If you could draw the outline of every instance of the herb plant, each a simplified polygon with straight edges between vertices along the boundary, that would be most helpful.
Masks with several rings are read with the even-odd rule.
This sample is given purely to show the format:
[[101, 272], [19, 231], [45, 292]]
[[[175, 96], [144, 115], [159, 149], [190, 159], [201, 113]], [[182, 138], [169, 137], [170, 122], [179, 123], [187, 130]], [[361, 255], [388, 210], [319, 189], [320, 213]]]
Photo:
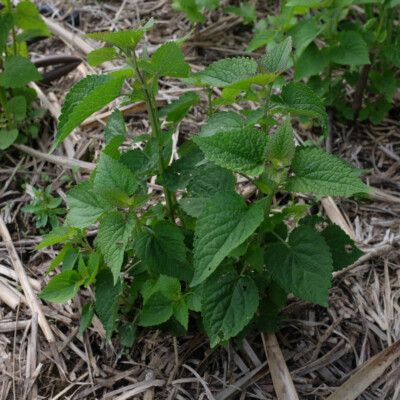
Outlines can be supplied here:
[[[324, 100], [324, 104], [337, 110], [339, 118], [350, 120], [364, 120], [368, 118], [375, 124], [380, 123], [392, 107], [391, 101], [396, 90], [400, 85], [395, 73], [400, 66], [399, 54], [400, 44], [399, 29], [395, 22], [398, 17], [399, 0], [333, 0], [321, 1], [288, 0], [283, 4], [281, 14], [259, 20], [254, 27], [254, 37], [247, 48], [249, 52], [266, 45], [269, 50], [290, 35], [293, 39], [295, 50], [292, 59], [295, 81], [307, 80], [308, 85]], [[355, 89], [350, 103], [344, 90], [345, 82]], [[354, 6], [363, 7], [364, 13], [352, 11]], [[368, 89], [369, 97], [363, 100], [364, 89]], [[371, 100], [371, 93], [376, 99]]]
[[[197, 327], [207, 333], [212, 347], [224, 343], [248, 327], [256, 326], [261, 332], [279, 328], [278, 312], [284, 307], [288, 293], [326, 307], [333, 272], [353, 263], [361, 254], [352, 241], [339, 227], [315, 216], [305, 215], [309, 206], [296, 202], [296, 193], [350, 197], [370, 190], [358, 177], [360, 171], [343, 160], [316, 147], [295, 146], [290, 115], [304, 115], [316, 119], [325, 133], [327, 126], [327, 115], [321, 102], [310, 88], [300, 83], [290, 82], [283, 86], [281, 96], [272, 94], [272, 86], [286, 69], [292, 48], [292, 39], [288, 38], [259, 60], [241, 57], [217, 61], [198, 73], [192, 73], [177, 42], [166, 42], [149, 58], [144, 51], [140, 59], [135, 50], [141, 38], [153, 25], [150, 21], [130, 31], [93, 33], [86, 36], [112, 45], [89, 53], [88, 60], [92, 67], [117, 58], [126, 61], [126, 68], [107, 75], [90, 75], [76, 84], [66, 96], [53, 149], [84, 119], [116, 98], [124, 96], [124, 103], [143, 100], [146, 104], [152, 135], [140, 135], [134, 142], [142, 141], [143, 150], [120, 148], [127, 139], [123, 115], [116, 107], [105, 127], [105, 146], [90, 179], [77, 185], [67, 195], [68, 212], [65, 225], [49, 233], [37, 249], [63, 242], [63, 248], [50, 266], [49, 272], [63, 261], [62, 272], [52, 278], [40, 296], [47, 301], [64, 302], [73, 298], [81, 286], [94, 285], [93, 299], [83, 307], [81, 332], [89, 325], [95, 312], [104, 325], [109, 340], [115, 328], [124, 339], [134, 337], [137, 326], [163, 328], [178, 336], [188, 329], [190, 316], [197, 321]], [[207, 121], [200, 132], [178, 148], [179, 159], [171, 163], [172, 139], [179, 123], [200, 99], [199, 89], [209, 101], [205, 109]], [[181, 79], [199, 90], [191, 90], [159, 111], [155, 98], [159, 88], [158, 79], [163, 76]], [[258, 188], [258, 196], [251, 205], [234, 190], [238, 176], [244, 176]], [[163, 188], [164, 200], [154, 204], [153, 194], [147, 194], [147, 182], [154, 176]], [[252, 102], [254, 107], [239, 112], [221, 111], [221, 106]], [[86, 237], [86, 229], [95, 223], [99, 225], [96, 238]], [[131, 92], [120, 93], [126, 79], [130, 82]], [[223, 89], [220, 97], [213, 97], [213, 88]], [[275, 197], [288, 200], [274, 206]]]
[[45, 228], [47, 224], [50, 224], [53, 229], [58, 228], [60, 224], [57, 215], [62, 215], [66, 213], [66, 210], [63, 208], [59, 208], [62, 201], [62, 197], [54, 197], [50, 194], [52, 189], [51, 185], [48, 185], [43, 191], [36, 189], [32, 187], [32, 190], [35, 196], [33, 203], [22, 208], [22, 211], [34, 214], [33, 220], [36, 221], [36, 228]]
[[44, 110], [40, 109], [33, 109], [31, 105], [36, 100], [36, 93], [34, 89], [26, 87], [30, 82], [40, 80], [42, 77], [35, 66], [29, 59], [26, 41], [35, 36], [50, 36], [50, 32], [33, 3], [29, 1], [22, 1], [14, 8], [10, 0], [6, 0], [3, 7], [0, 11], [0, 136], [0, 149], [4, 150], [17, 140], [21, 143], [26, 142], [28, 134], [37, 138], [39, 127], [34, 121], [43, 114]]

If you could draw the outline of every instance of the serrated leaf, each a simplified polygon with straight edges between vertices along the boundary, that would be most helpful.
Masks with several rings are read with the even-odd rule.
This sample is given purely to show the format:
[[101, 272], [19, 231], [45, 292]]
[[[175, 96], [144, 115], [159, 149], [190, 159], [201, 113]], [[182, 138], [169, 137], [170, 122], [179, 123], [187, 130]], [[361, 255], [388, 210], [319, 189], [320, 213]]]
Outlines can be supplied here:
[[80, 229], [88, 227], [102, 217], [106, 212], [112, 208], [112, 205], [110, 204], [94, 192], [93, 187], [93, 183], [89, 181], [81, 183], [67, 193], [67, 202], [69, 209], [67, 217], [67, 222], [73, 227], [80, 228]]
[[173, 309], [172, 302], [162, 295], [161, 292], [155, 292], [149, 299], [144, 306], [141, 312], [139, 322], [139, 326], [151, 326], [158, 325], [166, 321], [171, 317], [173, 313]]
[[290, 35], [293, 39], [294, 45], [296, 52], [296, 56], [299, 56], [319, 34], [320, 28], [316, 20], [312, 19], [306, 19], [300, 22], [295, 25], [288, 31], [288, 35]]
[[290, 113], [304, 115], [318, 119], [322, 126], [323, 131], [325, 136], [327, 134], [328, 124], [328, 116], [321, 100], [309, 87], [300, 83], [292, 82], [282, 87], [282, 98]]
[[3, 49], [7, 42], [8, 36], [13, 24], [13, 17], [8, 13], [4, 15], [0, 15], [0, 48]]
[[77, 271], [72, 270], [70, 271], [66, 271], [59, 274], [52, 278], [45, 288], [38, 296], [46, 301], [50, 301], [56, 303], [63, 303], [71, 299], [75, 296], [78, 291], [80, 286], [83, 282], [81, 276]]
[[352, 66], [370, 64], [368, 45], [367, 44], [359, 33], [352, 31], [345, 31], [340, 33], [339, 38], [339, 44], [331, 49], [330, 56], [331, 60], [336, 63], [342, 65], [348, 65]]
[[138, 189], [138, 183], [132, 172], [124, 165], [106, 154], [102, 153], [99, 160], [93, 185], [94, 189], [119, 189], [125, 192], [129, 195], [131, 195]]
[[179, 299], [178, 301], [173, 302], [173, 314], [176, 319], [185, 329], [186, 330], [188, 329], [189, 315], [189, 311], [188, 307], [183, 299]]
[[0, 129], [0, 150], [4, 150], [6, 149], [14, 143], [18, 137], [19, 133], [18, 129], [10, 129], [12, 130], [4, 129]]
[[217, 133], [239, 129], [244, 128], [244, 123], [242, 117], [238, 113], [231, 111], [221, 111], [223, 112], [216, 113], [210, 118], [208, 120], [206, 124], [202, 126], [199, 136], [205, 137], [212, 136]]
[[264, 165], [266, 153], [267, 136], [263, 132], [250, 128], [246, 128], [225, 132], [217, 133], [212, 136], [206, 137], [196, 136], [192, 136], [193, 140], [200, 148], [208, 158], [216, 164], [224, 168], [234, 171], [251, 175], [260, 175], [264, 170]]
[[198, 103], [200, 96], [194, 92], [190, 91], [185, 93], [185, 94], [176, 100], [175, 100], [170, 104], [164, 107], [159, 111], [158, 116], [161, 118], [167, 116], [167, 121], [172, 122], [176, 124], [182, 120], [187, 114], [190, 108]]
[[34, 3], [30, 1], [23, 1], [17, 4], [16, 9], [13, 15], [14, 23], [19, 27], [25, 31], [30, 30], [38, 30], [38, 36], [51, 36], [50, 32], [46, 24], [41, 17]]
[[287, 163], [291, 161], [295, 153], [295, 145], [293, 131], [292, 127], [290, 123], [290, 114], [284, 122], [268, 140], [267, 147], [266, 158], [271, 161], [276, 160], [283, 163]]
[[75, 234], [76, 230], [72, 228], [67, 226], [62, 226], [64, 227], [60, 227], [53, 230], [49, 233], [45, 235], [42, 241], [34, 250], [36, 251], [49, 246], [59, 243], [67, 241], [67, 240], [72, 238]]
[[115, 78], [108, 75], [89, 75], [72, 87], [66, 96], [59, 120], [58, 129], [56, 134], [54, 143], [51, 150], [52, 151], [79, 125], [88, 117], [109, 103], [120, 95], [121, 89], [126, 76]]
[[95, 305], [93, 303], [89, 302], [84, 305], [82, 309], [80, 325], [78, 334], [81, 336], [85, 330], [89, 327], [93, 318], [95, 309]]
[[19, 88], [24, 86], [31, 82], [36, 81], [42, 79], [42, 75], [38, 71], [34, 64], [28, 59], [22, 56], [17, 55], [7, 56], [3, 64], [3, 71], [0, 75], [0, 86], [7, 88]]
[[232, 84], [253, 76], [257, 73], [258, 69], [256, 61], [250, 58], [238, 57], [240, 58], [234, 58], [226, 59], [215, 62], [196, 74], [200, 79], [202, 84], [218, 87], [224, 87], [232, 85]]
[[327, 52], [325, 51], [326, 49], [319, 50], [317, 46], [312, 42], [305, 50], [297, 60], [295, 64], [295, 79], [298, 80], [319, 74], [321, 72], [322, 72], [329, 62], [329, 58]]
[[296, 153], [292, 161], [292, 169], [296, 176], [287, 178], [286, 190], [291, 192], [310, 193], [322, 195], [349, 197], [357, 193], [366, 193], [370, 192], [370, 188], [366, 185], [357, 177], [356, 170], [353, 166], [336, 156], [316, 148], [300, 148]]
[[332, 279], [333, 263], [330, 250], [323, 237], [320, 233], [313, 228], [303, 225], [293, 230], [289, 237], [288, 243], [276, 242], [269, 246], [265, 253], [265, 261], [273, 279], [281, 285], [288, 293], [292, 293], [301, 299], [328, 307], [328, 294]]
[[275, 33], [273, 30], [264, 30], [266, 31], [259, 32], [255, 34], [253, 38], [248, 45], [246, 52], [250, 53], [259, 48], [266, 45], [274, 39]]
[[114, 32], [97, 32], [84, 35], [82, 36], [88, 37], [92, 39], [101, 41], [120, 48], [123, 50], [134, 50], [145, 32], [145, 30], [141, 29], [137, 29], [135, 30], [129, 30]]
[[115, 60], [118, 56], [116, 50], [114, 47], [105, 47], [98, 49], [94, 50], [88, 54], [87, 59], [88, 64], [93, 67], [95, 67], [105, 62]]
[[247, 276], [239, 276], [234, 268], [230, 267], [218, 271], [209, 278], [202, 287], [202, 315], [204, 323], [204, 327], [210, 339], [210, 347], [214, 347], [219, 343], [237, 335], [251, 320], [257, 310], [259, 302], [257, 288], [253, 280]]
[[191, 286], [196, 286], [202, 282], [210, 276], [226, 256], [234, 249], [246, 240], [257, 228], [263, 220], [264, 216], [264, 212], [261, 206], [257, 204], [252, 205], [248, 207], [243, 198], [234, 192], [220, 192], [211, 198], [204, 207], [201, 214], [198, 219], [195, 232], [194, 251], [194, 267], [195, 271]]
[[167, 42], [157, 49], [153, 55], [150, 62], [151, 70], [150, 72], [159, 76], [183, 77], [187, 77], [190, 72], [190, 66], [186, 63], [185, 58], [183, 54], [178, 45], [174, 42]]
[[133, 230], [135, 224], [133, 218], [130, 214], [123, 214], [119, 212], [111, 212], [102, 219], [99, 226], [97, 240], [102, 253], [114, 277], [114, 283], [118, 280], [124, 257], [124, 252], [128, 243], [128, 239]]
[[17, 121], [21, 121], [25, 118], [27, 110], [27, 104], [26, 100], [24, 96], [16, 96], [12, 98], [7, 102], [6, 107], [8, 113], [14, 116]]
[[193, 272], [191, 266], [187, 264], [186, 251], [187, 251], [184, 242], [184, 237], [179, 228], [168, 221], [160, 221], [151, 230], [144, 228], [134, 242], [134, 249], [137, 256], [151, 269], [161, 274], [187, 281], [191, 279]]
[[97, 276], [94, 289], [96, 312], [106, 332], [106, 344], [110, 339], [115, 328], [115, 324], [118, 313], [118, 306], [119, 298], [123, 291], [123, 286], [121, 281], [119, 278], [114, 286], [113, 276], [110, 270], [104, 268]]
[[321, 233], [330, 249], [332, 255], [334, 271], [338, 271], [352, 264], [360, 258], [364, 253], [355, 246], [354, 241], [337, 225], [333, 224], [327, 226]]
[[293, 44], [292, 42], [292, 38], [288, 37], [265, 55], [260, 60], [261, 65], [268, 71], [266, 72], [275, 73], [279, 73], [286, 69], [292, 49]]
[[159, 278], [159, 288], [161, 293], [168, 299], [172, 300], [180, 294], [181, 290], [181, 285], [179, 279], [171, 277], [164, 275], [161, 274]]

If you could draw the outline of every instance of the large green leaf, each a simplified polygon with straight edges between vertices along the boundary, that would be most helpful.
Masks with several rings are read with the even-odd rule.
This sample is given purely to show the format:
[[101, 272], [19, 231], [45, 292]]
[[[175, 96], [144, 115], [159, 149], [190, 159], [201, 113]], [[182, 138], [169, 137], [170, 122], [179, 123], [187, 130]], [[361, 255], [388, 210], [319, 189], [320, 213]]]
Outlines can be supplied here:
[[234, 58], [226, 59], [215, 62], [196, 74], [200, 79], [202, 84], [219, 87], [224, 87], [232, 85], [232, 84], [253, 76], [257, 73], [258, 69], [256, 61], [250, 58], [238, 57], [240, 58]]
[[260, 59], [260, 63], [266, 68], [267, 72], [274, 73], [278, 73], [286, 69], [292, 49], [292, 38], [288, 36], [283, 42], [279, 44], [273, 49]]
[[145, 227], [136, 239], [134, 245], [134, 249], [138, 257], [151, 269], [161, 274], [178, 278], [182, 280], [189, 281], [193, 275], [193, 271], [187, 261], [186, 252], [186, 247], [184, 243], [184, 237], [179, 228], [175, 225], [167, 221], [159, 221], [151, 230]]
[[239, 276], [233, 267], [223, 268], [214, 274], [203, 284], [201, 289], [202, 305], [202, 315], [205, 329], [210, 339], [210, 346], [213, 347], [219, 343], [237, 335], [250, 322], [258, 308], [259, 301], [257, 288], [253, 280], [247, 276]]
[[12, 130], [6, 129], [0, 129], [0, 150], [4, 150], [10, 146], [15, 142], [18, 137], [19, 133], [18, 129], [10, 129]]
[[72, 131], [72, 130], [84, 121], [88, 117], [109, 103], [120, 95], [121, 90], [125, 77], [114, 78], [109, 75], [89, 75], [74, 86], [66, 96], [59, 120], [58, 129], [55, 137], [55, 141], [51, 150], [52, 152]]
[[355, 246], [354, 241], [337, 225], [333, 224], [327, 226], [321, 233], [329, 247], [332, 254], [334, 271], [338, 271], [352, 264], [360, 258], [364, 253]]
[[234, 171], [251, 175], [259, 175], [263, 173], [266, 153], [267, 136], [262, 132], [255, 129], [246, 128], [225, 132], [217, 133], [212, 136], [205, 137], [197, 136], [192, 136], [193, 140], [200, 148], [208, 158], [216, 164], [227, 169]]
[[42, 79], [42, 75], [38, 71], [34, 64], [28, 59], [22, 56], [17, 55], [13, 55], [7, 57], [4, 62], [3, 67], [3, 71], [0, 75], [0, 86], [7, 88], [19, 88], [24, 86], [33, 81], [37, 81]]
[[208, 136], [213, 136], [214, 134], [237, 129], [241, 129], [245, 126], [242, 118], [239, 114], [232, 111], [221, 111], [223, 112], [216, 113], [210, 118], [208, 120], [206, 124], [202, 126], [199, 136], [205, 137]]
[[317, 118], [321, 123], [324, 134], [327, 135], [328, 125], [328, 116], [321, 100], [309, 87], [300, 83], [292, 82], [282, 87], [282, 98], [290, 113], [304, 115], [314, 118]]
[[176, 124], [182, 120], [187, 114], [190, 108], [198, 102], [200, 98], [200, 96], [194, 92], [189, 91], [176, 100], [170, 104], [164, 107], [159, 111], [158, 115], [161, 119], [161, 117], [167, 116], [167, 120]]
[[0, 15], [0, 49], [3, 49], [7, 42], [8, 36], [13, 24], [13, 17], [8, 13], [4, 15]]
[[134, 193], [138, 187], [137, 181], [132, 172], [123, 164], [104, 153], [101, 153], [99, 161], [96, 171], [96, 175], [94, 181], [94, 189], [119, 189], [130, 195]]
[[34, 3], [30, 1], [23, 1], [17, 4], [15, 12], [13, 14], [14, 23], [19, 27], [25, 31], [30, 30], [37, 30], [40, 36], [51, 36], [50, 32], [46, 24], [41, 17]]
[[316, 75], [323, 71], [329, 62], [329, 56], [327, 53], [327, 48], [319, 50], [316, 44], [311, 43], [301, 55], [297, 60], [295, 64], [295, 79], [298, 80]]
[[71, 226], [82, 229], [88, 227], [102, 217], [106, 212], [112, 208], [112, 205], [105, 200], [94, 191], [92, 182], [87, 181], [81, 183], [67, 193], [67, 203], [69, 207], [69, 211], [67, 217], [67, 221]]
[[293, 38], [294, 45], [296, 52], [296, 56], [299, 56], [318, 35], [320, 30], [317, 21], [313, 19], [305, 19], [292, 27], [287, 33]]
[[172, 302], [161, 294], [161, 292], [156, 292], [148, 299], [141, 312], [139, 322], [139, 326], [153, 326], [158, 325], [168, 320], [172, 316], [173, 312], [173, 307]]
[[75, 229], [68, 226], [63, 226], [53, 229], [52, 231], [45, 235], [42, 241], [35, 249], [35, 251], [42, 249], [42, 248], [50, 246], [58, 243], [65, 242], [75, 236], [76, 231]]
[[295, 177], [289, 177], [285, 189], [291, 192], [310, 193], [322, 195], [349, 197], [357, 193], [366, 193], [370, 192], [370, 188], [361, 181], [358, 177], [357, 169], [343, 160], [336, 156], [316, 148], [300, 148], [296, 153], [292, 161], [292, 168], [295, 174]]
[[116, 325], [116, 320], [118, 312], [118, 306], [119, 298], [123, 290], [123, 284], [119, 278], [114, 286], [113, 276], [110, 270], [104, 269], [98, 273], [94, 287], [94, 289], [96, 312], [106, 332], [106, 342], [109, 341]]
[[132, 232], [135, 224], [133, 218], [129, 213], [125, 215], [119, 212], [111, 212], [101, 220], [98, 231], [97, 241], [105, 260], [107, 263], [114, 277], [114, 282], [117, 282], [120, 272], [124, 257], [124, 252], [128, 243], [128, 239]]
[[126, 128], [123, 114], [120, 110], [116, 108], [112, 113], [108, 119], [104, 132], [104, 138], [107, 144], [115, 137], [126, 137]]
[[194, 253], [194, 267], [195, 271], [193, 279], [191, 283], [192, 286], [198, 285], [210, 276], [226, 256], [234, 249], [246, 240], [257, 228], [263, 220], [264, 216], [263, 208], [257, 204], [252, 205], [248, 207], [243, 198], [234, 192], [220, 192], [210, 199], [204, 207], [198, 219], [195, 232]]
[[78, 291], [80, 286], [83, 282], [81, 275], [77, 271], [72, 270], [68, 271], [62, 272], [61, 273], [52, 278], [43, 291], [38, 295], [42, 299], [56, 303], [63, 303], [71, 299], [75, 296]]
[[114, 59], [118, 58], [117, 50], [113, 47], [102, 47], [104, 48], [97, 49], [89, 53], [87, 57], [87, 61], [90, 66], [95, 67], [105, 62], [114, 60]]
[[276, 242], [269, 246], [265, 253], [265, 263], [273, 279], [277, 281], [288, 293], [292, 293], [304, 300], [325, 306], [328, 306], [328, 292], [331, 285], [333, 266], [332, 256], [329, 248], [321, 234], [313, 228], [303, 225], [293, 230], [289, 237], [289, 243]]
[[370, 64], [368, 45], [367, 44], [359, 33], [352, 31], [345, 31], [340, 33], [339, 40], [339, 44], [331, 49], [330, 57], [332, 61], [338, 64], [344, 65], [348, 65], [352, 66]]

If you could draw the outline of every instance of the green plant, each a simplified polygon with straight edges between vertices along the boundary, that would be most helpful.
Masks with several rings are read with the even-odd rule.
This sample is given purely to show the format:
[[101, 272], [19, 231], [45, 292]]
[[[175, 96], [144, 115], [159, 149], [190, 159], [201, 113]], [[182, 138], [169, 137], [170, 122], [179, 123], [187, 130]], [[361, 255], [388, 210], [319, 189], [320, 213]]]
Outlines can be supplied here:
[[36, 228], [45, 228], [48, 223], [50, 224], [53, 229], [58, 228], [60, 224], [57, 215], [62, 215], [66, 213], [66, 210], [63, 208], [58, 208], [62, 202], [62, 198], [60, 197], [55, 198], [50, 194], [52, 189], [51, 185], [48, 185], [43, 191], [36, 189], [32, 186], [32, 190], [35, 196], [33, 203], [22, 208], [23, 212], [35, 214], [32, 220], [36, 221]]
[[[10, 0], [6, 0], [3, 7], [0, 11], [0, 101], [1, 108], [0, 119], [0, 149], [4, 150], [17, 140], [21, 143], [27, 141], [27, 135], [34, 137], [38, 136], [39, 126], [34, 121], [43, 115], [44, 109], [33, 109], [31, 105], [36, 100], [36, 93], [34, 89], [26, 87], [29, 82], [40, 80], [42, 77], [33, 63], [29, 60], [26, 41], [34, 36], [50, 36], [50, 32], [38, 12], [34, 4], [29, 1], [21, 1], [14, 9]], [[11, 43], [7, 42], [11, 36]]]
[[[305, 115], [318, 120], [324, 132], [327, 128], [327, 115], [319, 98], [306, 85], [292, 82], [284, 85], [280, 96], [271, 94], [272, 85], [286, 68], [292, 48], [291, 37], [257, 61], [249, 58], [223, 59], [193, 74], [176, 42], [168, 42], [159, 47], [150, 59], [146, 54], [138, 59], [135, 49], [141, 38], [152, 25], [151, 20], [132, 31], [95, 33], [86, 35], [111, 45], [89, 53], [88, 60], [92, 67], [116, 58], [126, 61], [127, 67], [109, 75], [91, 75], [76, 84], [66, 96], [53, 149], [78, 125], [91, 114], [116, 98], [124, 96], [124, 103], [141, 100], [146, 103], [152, 135], [140, 135], [134, 142], [143, 141], [143, 149], [121, 150], [121, 144], [128, 139], [122, 113], [116, 108], [105, 127], [105, 145], [95, 170], [88, 181], [79, 184], [67, 193], [68, 214], [65, 225], [48, 234], [37, 249], [60, 243], [65, 245], [49, 267], [49, 272], [63, 261], [62, 272], [53, 277], [40, 296], [46, 300], [62, 303], [74, 297], [81, 286], [94, 285], [94, 298], [83, 307], [81, 331], [88, 327], [95, 311], [105, 327], [108, 341], [116, 327], [126, 343], [132, 343], [137, 326], [157, 326], [177, 335], [188, 329], [189, 312], [197, 322], [197, 327], [209, 334], [211, 347], [225, 342], [254, 324], [262, 331], [279, 329], [279, 314], [290, 292], [307, 301], [326, 306], [333, 272], [353, 262], [362, 254], [340, 228], [319, 217], [306, 215], [308, 205], [297, 203], [295, 193], [349, 197], [370, 190], [358, 177], [360, 171], [339, 158], [316, 147], [295, 146], [290, 114]], [[200, 99], [198, 92], [190, 91], [159, 111], [155, 100], [160, 76], [178, 78], [203, 90], [208, 100], [206, 108], [207, 120], [200, 133], [179, 147], [179, 159], [171, 163], [172, 137], [179, 123]], [[250, 205], [234, 190], [238, 173], [258, 187], [258, 198]], [[164, 189], [164, 201], [148, 203], [147, 181], [155, 176]], [[251, 100], [257, 106], [240, 112], [220, 111], [220, 107]], [[86, 228], [99, 221], [97, 237], [93, 240], [85, 235]], [[130, 80], [131, 92], [120, 93], [125, 79]], [[213, 86], [223, 89], [220, 97], [212, 98]], [[276, 196], [286, 200], [274, 206]]]
[[194, 23], [200, 23], [206, 20], [202, 12], [204, 8], [208, 10], [213, 10], [219, 7], [219, 0], [172, 0], [172, 6], [175, 10], [179, 11], [184, 12], [188, 20]]
[[[266, 45], [269, 50], [289, 36], [293, 38], [295, 49], [292, 59], [295, 73], [294, 77], [296, 81], [306, 79], [310, 87], [323, 99], [326, 106], [336, 108], [340, 118], [349, 120], [370, 118], [373, 123], [379, 123], [392, 107], [391, 101], [396, 90], [400, 83], [395, 74], [400, 65], [399, 55], [400, 43], [399, 29], [395, 22], [398, 18], [398, 7], [400, 3], [396, 0], [382, 0], [378, 1], [366, 0], [288, 0], [283, 4], [281, 15], [273, 16], [258, 21], [254, 28], [255, 35], [248, 47], [249, 52]], [[344, 89], [345, 83], [355, 88], [351, 105], [347, 99]], [[366, 88], [373, 94], [377, 95], [375, 100], [363, 99], [363, 94]], [[354, 5], [362, 5], [365, 13], [360, 13], [359, 9], [354, 11]]]

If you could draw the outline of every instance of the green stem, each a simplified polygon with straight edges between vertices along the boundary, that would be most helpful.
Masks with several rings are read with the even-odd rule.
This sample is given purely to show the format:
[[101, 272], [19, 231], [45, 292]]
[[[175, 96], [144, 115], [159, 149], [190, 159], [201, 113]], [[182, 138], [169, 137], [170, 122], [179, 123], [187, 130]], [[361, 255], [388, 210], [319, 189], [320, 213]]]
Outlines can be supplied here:
[[0, 103], [3, 109], [7, 119], [7, 124], [9, 129], [14, 129], [15, 127], [14, 122], [11, 116], [8, 112], [6, 107], [8, 100], [7, 102], [7, 97], [6, 92], [4, 88], [0, 86]]

